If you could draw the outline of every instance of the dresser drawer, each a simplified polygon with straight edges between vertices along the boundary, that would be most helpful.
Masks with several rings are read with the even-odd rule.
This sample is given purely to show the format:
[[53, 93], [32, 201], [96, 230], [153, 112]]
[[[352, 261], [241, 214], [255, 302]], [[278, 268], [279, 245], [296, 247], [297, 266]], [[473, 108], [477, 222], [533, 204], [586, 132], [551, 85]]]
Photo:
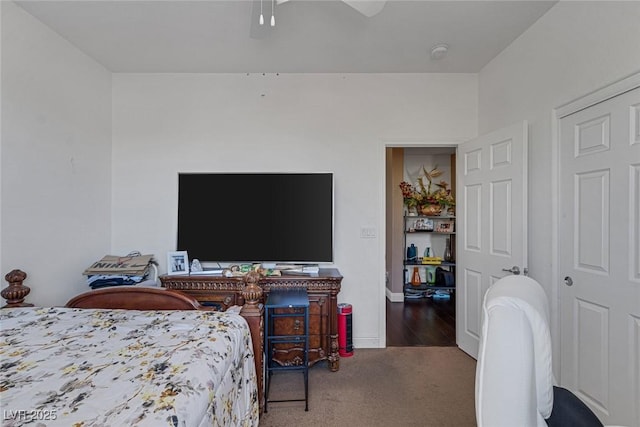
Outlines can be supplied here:
[[185, 290], [180, 291], [196, 298], [201, 305], [208, 307], [212, 307], [219, 311], [226, 311], [230, 306], [239, 305], [238, 294], [235, 292], [217, 292], [207, 291]]

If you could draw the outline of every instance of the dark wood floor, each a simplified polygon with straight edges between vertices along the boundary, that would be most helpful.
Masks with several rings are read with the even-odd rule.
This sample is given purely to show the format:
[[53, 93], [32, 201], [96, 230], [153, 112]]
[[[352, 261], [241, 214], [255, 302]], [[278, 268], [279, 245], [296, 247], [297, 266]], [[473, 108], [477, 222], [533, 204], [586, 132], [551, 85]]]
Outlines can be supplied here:
[[386, 299], [386, 346], [456, 346], [455, 319], [455, 297], [453, 294], [450, 299], [434, 299], [430, 298], [400, 302], [391, 302]]

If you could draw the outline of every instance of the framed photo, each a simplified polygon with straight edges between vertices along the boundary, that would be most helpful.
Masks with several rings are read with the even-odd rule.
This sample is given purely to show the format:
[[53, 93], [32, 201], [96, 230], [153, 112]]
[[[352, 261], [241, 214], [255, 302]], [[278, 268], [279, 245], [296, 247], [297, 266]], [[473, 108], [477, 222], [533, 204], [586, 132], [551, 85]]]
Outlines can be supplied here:
[[168, 252], [167, 257], [167, 275], [183, 275], [189, 273], [189, 263], [187, 251], [174, 251], [172, 252]]
[[414, 225], [413, 230], [428, 231], [433, 231], [434, 229], [434, 223], [432, 219], [426, 218], [418, 218], [414, 223]]
[[449, 233], [453, 232], [453, 222], [438, 222], [435, 229], [436, 232], [445, 233]]

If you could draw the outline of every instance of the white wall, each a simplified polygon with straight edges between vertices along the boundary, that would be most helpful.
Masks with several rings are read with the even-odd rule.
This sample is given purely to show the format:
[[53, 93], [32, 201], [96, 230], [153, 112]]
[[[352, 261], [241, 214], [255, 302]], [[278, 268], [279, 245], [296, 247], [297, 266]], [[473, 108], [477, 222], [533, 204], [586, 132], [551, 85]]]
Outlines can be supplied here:
[[[113, 253], [125, 253], [134, 249], [155, 254], [161, 262], [161, 271], [166, 271], [166, 251], [175, 250], [177, 199], [177, 173], [188, 171], [334, 171], [335, 187], [335, 263], [344, 277], [339, 301], [352, 303], [354, 310], [354, 344], [361, 347], [382, 345], [384, 329], [384, 250], [379, 239], [360, 239], [360, 226], [375, 226], [382, 237], [384, 229], [381, 207], [384, 203], [384, 141], [407, 140], [459, 139], [475, 136], [477, 127], [477, 83], [475, 75], [359, 74], [283, 74], [277, 75], [211, 74], [115, 74], [113, 80]], [[212, 208], [253, 210], [259, 218], [260, 206], [251, 205], [251, 189], [246, 189], [233, 200], [216, 200], [213, 193], [202, 201]]]
[[[555, 306], [553, 284], [558, 278], [552, 276], [552, 241], [551, 226], [554, 220], [550, 200], [552, 193], [552, 163], [554, 154], [552, 144], [552, 109], [640, 70], [640, 2], [559, 2], [527, 31], [485, 67], [479, 75], [479, 128], [482, 133], [525, 119], [529, 121], [529, 263], [530, 275], [544, 285]], [[554, 340], [558, 341], [558, 334], [554, 332]]]
[[1, 248], [0, 269], [2, 276], [12, 269], [20, 268], [29, 274], [25, 284], [32, 289], [26, 301], [40, 305], [63, 305], [70, 297], [88, 289], [81, 272], [93, 261], [108, 252], [111, 232], [110, 220], [111, 112], [111, 73], [11, 2], [2, 1], [2, 92], [1, 227]]

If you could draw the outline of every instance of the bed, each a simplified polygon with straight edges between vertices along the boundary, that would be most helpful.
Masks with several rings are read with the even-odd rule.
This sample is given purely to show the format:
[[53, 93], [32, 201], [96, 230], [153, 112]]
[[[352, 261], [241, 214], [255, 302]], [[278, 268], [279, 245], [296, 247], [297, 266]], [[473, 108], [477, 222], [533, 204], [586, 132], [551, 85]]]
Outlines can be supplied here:
[[215, 311], [200, 306], [196, 300], [179, 292], [159, 288], [117, 287], [88, 292], [71, 299], [65, 307], [18, 307], [0, 310], [0, 397], [3, 414], [3, 426], [134, 426], [257, 426], [262, 404], [262, 363], [260, 290], [256, 278], [248, 278], [242, 314]]

